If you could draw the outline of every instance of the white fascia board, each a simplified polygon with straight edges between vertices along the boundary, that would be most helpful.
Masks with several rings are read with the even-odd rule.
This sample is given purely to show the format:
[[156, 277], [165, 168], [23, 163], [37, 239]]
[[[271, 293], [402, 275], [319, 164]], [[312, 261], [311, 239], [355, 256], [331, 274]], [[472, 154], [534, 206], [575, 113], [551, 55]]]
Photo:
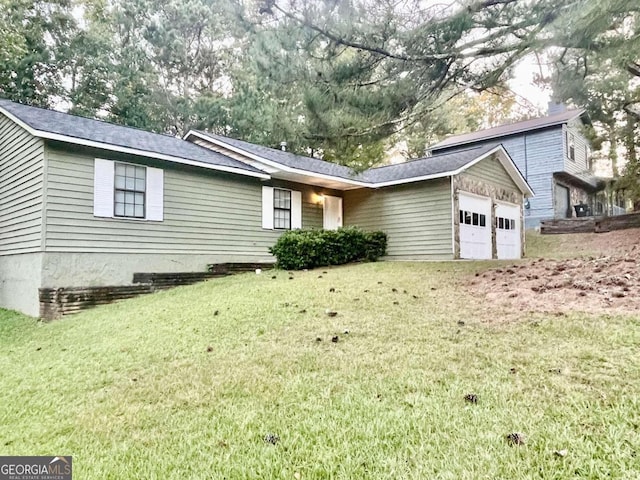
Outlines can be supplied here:
[[250, 171], [237, 168], [210, 164], [168, 155], [125, 147], [99, 142], [48, 132], [40, 131], [33, 128], [2, 108], [0, 106], [0, 112], [7, 116], [11, 120], [20, 126], [32, 135], [40, 138], [107, 150], [141, 156], [149, 158], [164, 160], [175, 163], [196, 166], [208, 169], [232, 173], [259, 178], [265, 180], [270, 179], [269, 175]]
[[280, 163], [269, 160], [240, 148], [231, 145], [222, 141], [207, 136], [194, 131], [190, 131], [183, 137], [185, 140], [192, 135], [227, 149], [251, 159], [265, 164], [285, 172], [316, 177], [322, 179], [336, 181], [359, 187], [372, 187], [372, 184], [319, 173], [307, 170], [299, 169], [287, 166]]
[[495, 153], [499, 153], [500, 162], [507, 171], [526, 197], [535, 195], [526, 181], [515, 166], [503, 147], [499, 145], [458, 169], [454, 171], [449, 171], [428, 175], [372, 184], [368, 185], [374, 188], [377, 188], [417, 182], [453, 176], [457, 175]]
[[[362, 182], [342, 178], [289, 167], [264, 158], [228, 144], [222, 141], [201, 134], [195, 131], [190, 131], [182, 138], [186, 139], [192, 135], [198, 138], [205, 140], [251, 159], [279, 169], [284, 172], [309, 176], [344, 183], [355, 187], [370, 188], [379, 188], [423, 181], [458, 175], [460, 173], [488, 157], [497, 152], [502, 152], [499, 157], [502, 164], [526, 196], [533, 196], [533, 192], [528, 185], [502, 146], [499, 145], [457, 170], [422, 176], [376, 183]], [[277, 177], [276, 173], [273, 177]]]
[[471, 162], [458, 169], [459, 170], [442, 172], [434, 174], [417, 177], [411, 177], [404, 179], [390, 181], [373, 184], [371, 185], [376, 188], [391, 186], [428, 180], [441, 178], [458, 175], [465, 170], [491, 155], [493, 153], [503, 148], [499, 146], [478, 157]]
[[499, 145], [465, 165], [454, 172], [453, 171], [453, 176], [461, 173], [474, 165], [496, 153], [498, 153], [498, 158], [503, 167], [507, 170], [511, 177], [526, 197], [534, 196], [534, 193], [502, 145]]
[[456, 174], [452, 172], [443, 172], [439, 173], [417, 177], [411, 177], [404, 179], [368, 184], [367, 186], [374, 188], [378, 188], [398, 185], [423, 181], [447, 177]]

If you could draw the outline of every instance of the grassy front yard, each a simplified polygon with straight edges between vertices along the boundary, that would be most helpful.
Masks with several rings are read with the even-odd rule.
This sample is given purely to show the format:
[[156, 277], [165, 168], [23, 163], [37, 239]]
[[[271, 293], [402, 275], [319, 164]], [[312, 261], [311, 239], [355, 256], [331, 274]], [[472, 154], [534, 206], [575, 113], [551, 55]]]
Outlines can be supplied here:
[[[374, 263], [290, 274], [283, 272], [240, 275], [131, 300], [46, 324], [0, 310], [0, 455], [73, 455], [76, 478], [152, 479], [183, 478], [497, 479], [640, 478], [640, 318], [628, 316], [555, 315], [521, 312], [514, 321], [504, 322], [503, 307], [470, 301], [461, 284], [488, 263]], [[511, 445], [504, 436], [516, 432], [526, 435], [525, 445]], [[465, 401], [466, 394], [477, 394], [477, 404]], [[339, 313], [329, 318], [326, 308]]]

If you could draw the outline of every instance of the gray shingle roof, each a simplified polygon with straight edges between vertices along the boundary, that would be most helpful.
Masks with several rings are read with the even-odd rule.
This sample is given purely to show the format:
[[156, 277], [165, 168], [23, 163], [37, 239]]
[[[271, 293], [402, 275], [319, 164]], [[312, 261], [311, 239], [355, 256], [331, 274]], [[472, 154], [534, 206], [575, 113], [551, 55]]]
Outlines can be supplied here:
[[[211, 150], [186, 140], [63, 113], [24, 105], [0, 99], [0, 107], [33, 129], [41, 132], [60, 135], [68, 138], [72, 144], [74, 139], [90, 141], [105, 145], [133, 149], [148, 153], [151, 158], [155, 154], [172, 157], [179, 163], [181, 159], [250, 172], [264, 174], [264, 172], [248, 164]], [[298, 169], [303, 173], [327, 175], [335, 178], [359, 182], [373, 186], [380, 183], [408, 181], [414, 178], [443, 176], [459, 170], [496, 147], [497, 143], [473, 147], [450, 153], [435, 154], [430, 157], [414, 160], [399, 164], [374, 168], [358, 174], [350, 168], [321, 160], [249, 143], [247, 142], [205, 132], [197, 132], [202, 135], [283, 166]]]
[[372, 185], [380, 183], [408, 180], [421, 177], [443, 175], [456, 171], [498, 146], [498, 143], [473, 147], [451, 153], [434, 154], [433, 156], [409, 161], [397, 164], [373, 168], [358, 174], [349, 168], [321, 160], [266, 147], [227, 137], [200, 131], [196, 133], [206, 137], [221, 142], [275, 163], [309, 172], [322, 174]]
[[201, 135], [224, 143], [260, 157], [285, 166], [319, 174], [327, 175], [347, 179], [354, 179], [354, 171], [350, 168], [333, 163], [310, 157], [299, 155], [293, 153], [258, 145], [224, 136], [214, 134], [202, 131], [196, 131]]
[[249, 165], [179, 138], [150, 132], [134, 128], [121, 126], [98, 120], [90, 119], [46, 109], [38, 108], [0, 99], [0, 107], [8, 112], [35, 130], [61, 135], [72, 138], [143, 151], [152, 154], [159, 154], [203, 163], [218, 166], [242, 170], [255, 173], [265, 173]]
[[364, 172], [355, 179], [371, 183], [384, 183], [422, 177], [442, 175], [457, 171], [481, 156], [496, 148], [496, 144], [474, 147], [450, 153], [434, 154], [433, 156], [409, 161], [403, 163], [375, 168], [368, 170]]
[[538, 118], [502, 125], [492, 128], [464, 134], [452, 136], [430, 147], [432, 151], [445, 148], [467, 144], [511, 135], [528, 131], [540, 129], [561, 124], [580, 116], [584, 114], [584, 110], [570, 110], [545, 117]]

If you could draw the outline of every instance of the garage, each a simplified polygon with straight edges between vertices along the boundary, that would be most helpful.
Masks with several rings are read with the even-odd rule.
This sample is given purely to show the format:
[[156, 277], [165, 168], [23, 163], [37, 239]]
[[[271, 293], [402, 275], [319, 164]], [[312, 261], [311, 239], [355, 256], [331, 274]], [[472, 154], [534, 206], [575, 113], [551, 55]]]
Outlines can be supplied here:
[[490, 198], [474, 195], [467, 193], [459, 193], [459, 218], [460, 258], [467, 259], [492, 259], [491, 211], [491, 202]]
[[520, 206], [511, 204], [496, 203], [496, 237], [497, 259], [519, 259], [521, 255], [520, 211]]

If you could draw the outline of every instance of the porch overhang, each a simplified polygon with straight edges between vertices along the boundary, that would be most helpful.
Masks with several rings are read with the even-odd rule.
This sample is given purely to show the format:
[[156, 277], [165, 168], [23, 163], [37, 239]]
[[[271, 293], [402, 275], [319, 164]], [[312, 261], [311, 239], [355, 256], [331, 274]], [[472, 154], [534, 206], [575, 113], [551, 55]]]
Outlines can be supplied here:
[[588, 193], [595, 193], [604, 189], [605, 187], [605, 183], [604, 179], [593, 176], [588, 181], [584, 179], [564, 171], [560, 172], [554, 172], [553, 175], [554, 178], [572, 186], [583, 189]]

